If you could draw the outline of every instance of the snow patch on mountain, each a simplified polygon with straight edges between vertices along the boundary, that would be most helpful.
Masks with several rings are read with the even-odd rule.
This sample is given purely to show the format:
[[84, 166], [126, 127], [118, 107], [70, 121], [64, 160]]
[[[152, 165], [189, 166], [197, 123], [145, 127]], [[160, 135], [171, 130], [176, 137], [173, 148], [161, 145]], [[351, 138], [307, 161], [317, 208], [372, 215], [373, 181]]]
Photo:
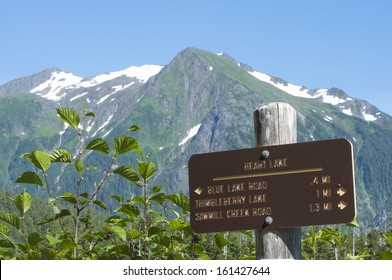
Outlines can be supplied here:
[[327, 89], [316, 90], [318, 91], [316, 93], [312, 98], [322, 97], [324, 103], [328, 103], [333, 105], [337, 105], [343, 103], [344, 103], [348, 100], [344, 99], [343, 99], [333, 95], [329, 95]]
[[324, 117], [324, 120], [328, 121], [326, 122], [330, 122], [334, 119], [333, 118], [327, 115]]
[[347, 115], [352, 116], [353, 116], [352, 109], [350, 108], [348, 109], [342, 109], [342, 112]]
[[365, 120], [368, 121], [373, 121], [377, 120], [377, 116], [376, 118], [374, 115], [367, 113], [364, 111], [362, 113]]
[[114, 91], [101, 98], [97, 103], [98, 104], [102, 103], [103, 102], [111, 96], [118, 92], [119, 91], [123, 90], [128, 87], [129, 87], [135, 83], [133, 82], [132, 82], [129, 84], [124, 86], [122, 85], [114, 86], [111, 88], [115, 90]]
[[97, 132], [103, 131], [105, 127], [109, 124], [110, 120], [112, 119], [114, 115], [112, 115], [106, 120], [108, 121], [106, 121], [96, 130], [92, 136], [93, 137], [94, 137], [99, 133]]
[[[159, 73], [164, 66], [154, 65], [144, 65], [142, 66], [133, 66], [126, 69], [95, 76], [91, 78], [87, 79], [77, 76], [71, 73], [60, 71], [54, 71], [49, 79], [31, 90], [30, 92], [38, 95], [50, 100], [57, 101], [61, 100], [67, 94], [66, 89], [85, 88], [89, 88], [119, 77], [124, 76], [136, 79], [145, 84], [149, 78]], [[134, 84], [132, 81], [129, 85], [120, 85], [115, 87], [113, 94]], [[85, 92], [74, 97], [69, 101], [74, 101], [88, 93]]]
[[57, 71], [52, 73], [50, 79], [42, 83], [30, 91], [30, 93], [34, 93], [45, 98], [50, 100], [57, 101], [63, 98], [67, 94], [64, 92], [61, 93], [61, 90], [67, 87], [81, 82], [84, 79], [71, 73], [61, 71]]
[[90, 126], [90, 121], [92, 120], [90, 120], [87, 125], [88, 125], [86, 129], [87, 132], [89, 133], [94, 125], [95, 125], [95, 122], [93, 122]]
[[177, 145], [180, 146], [184, 144], [197, 134], [200, 128], [201, 124], [199, 124], [195, 126], [186, 132], [188, 133], [187, 136]]
[[110, 134], [113, 130], [113, 128], [111, 129], [102, 136], [102, 138], [104, 138]]
[[137, 66], [132, 66], [123, 70], [98, 75], [84, 81], [77, 86], [80, 87], [91, 87], [116, 78], [123, 76], [125, 76], [138, 79], [140, 82], [145, 83], [151, 77], [159, 73], [164, 66], [156, 65], [144, 65], [139, 67]]
[[317, 89], [316, 91], [312, 91], [302, 86], [295, 85], [290, 83], [274, 81], [271, 76], [257, 71], [248, 72], [261, 81], [266, 82], [286, 92], [291, 95], [298, 97], [307, 98], [322, 98], [324, 103], [328, 103], [333, 105], [337, 105], [343, 103], [347, 101], [347, 99], [343, 99], [333, 95], [328, 95], [328, 89]]
[[[345, 103], [354, 100], [350, 97], [346, 97], [344, 98], [331, 94], [328, 89], [324, 89], [310, 90], [302, 86], [295, 85], [287, 82], [281, 81], [270, 76], [266, 74], [256, 71], [248, 71], [251, 75], [264, 82], [268, 83], [281, 90], [289, 94], [297, 97], [306, 98], [311, 98], [313, 99], [318, 98], [322, 98], [322, 102], [334, 105], [344, 104]], [[381, 117], [379, 115], [377, 119], [377, 117], [373, 115], [368, 113], [364, 111], [362, 112], [363, 118], [367, 121], [374, 121]], [[347, 115], [354, 116], [351, 108], [348, 109], [344, 106], [339, 106], [343, 113]], [[325, 120], [329, 122], [332, 120], [326, 116]]]
[[252, 74], [251, 75], [262, 81], [270, 84], [294, 96], [306, 98], [314, 98], [313, 96], [309, 94], [309, 90], [301, 86], [296, 85], [288, 83], [284, 83], [274, 82], [272, 79], [272, 77], [266, 74], [260, 72], [254, 71], [248, 73]]
[[75, 96], [70, 99], [71, 102], [77, 99], [82, 97], [87, 94], [88, 94], [88, 92], [84, 92], [80, 94]]

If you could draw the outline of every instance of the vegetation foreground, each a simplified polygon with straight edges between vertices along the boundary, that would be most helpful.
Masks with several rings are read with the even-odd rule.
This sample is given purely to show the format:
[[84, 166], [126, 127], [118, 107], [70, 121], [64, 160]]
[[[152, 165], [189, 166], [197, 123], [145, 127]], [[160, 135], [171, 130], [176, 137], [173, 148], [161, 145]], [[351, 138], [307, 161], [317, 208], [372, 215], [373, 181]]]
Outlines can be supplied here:
[[[141, 149], [137, 140], [131, 135], [140, 128], [134, 125], [128, 129], [128, 133], [115, 138], [111, 147], [103, 138], [96, 138], [87, 142], [83, 134], [82, 123], [88, 118], [94, 118], [95, 114], [84, 109], [81, 115], [71, 108], [57, 108], [57, 114], [68, 126], [76, 131], [77, 139], [74, 154], [61, 148], [48, 152], [38, 149], [20, 156], [31, 163], [34, 171], [23, 172], [16, 180], [16, 184], [36, 185], [47, 193], [48, 201], [44, 203], [39, 200], [34, 200], [27, 190], [12, 196], [5, 192], [1, 193], [0, 238], [0, 259], [18, 259], [22, 260], [37, 259], [45, 260], [60, 259], [203, 259], [255, 259], [255, 245], [253, 231], [247, 231], [207, 234], [197, 234], [192, 232], [189, 221], [189, 197], [181, 193], [167, 194], [162, 191], [162, 187], [149, 185], [156, 171], [156, 164], [150, 160], [150, 154], [145, 155]], [[372, 229], [364, 233], [355, 222], [348, 225], [342, 226], [310, 227], [303, 230], [302, 247], [302, 255], [304, 259], [392, 259], [392, 222], [382, 233]], [[115, 193], [111, 197], [119, 207], [111, 212], [104, 201], [99, 199], [101, 191], [110, 176], [119, 176], [130, 183], [133, 194], [141, 193], [125, 199]], [[57, 164], [72, 167], [75, 178], [75, 192], [64, 192], [59, 196], [55, 196], [53, 187], [48, 179], [48, 170]], [[84, 160], [89, 153], [101, 153], [107, 157], [107, 169], [103, 171], [93, 166], [85, 166]], [[88, 190], [83, 181], [88, 172], [99, 172], [102, 176], [100, 181], [95, 183]], [[119, 164], [118, 158], [131, 154], [137, 155], [133, 167]]]

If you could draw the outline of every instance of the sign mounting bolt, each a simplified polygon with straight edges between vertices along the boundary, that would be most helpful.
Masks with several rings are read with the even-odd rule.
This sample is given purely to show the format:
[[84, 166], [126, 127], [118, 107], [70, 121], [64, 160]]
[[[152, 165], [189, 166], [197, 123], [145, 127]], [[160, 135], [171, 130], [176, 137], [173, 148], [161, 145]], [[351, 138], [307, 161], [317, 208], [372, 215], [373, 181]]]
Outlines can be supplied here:
[[261, 159], [267, 159], [269, 157], [270, 153], [268, 150], [263, 150], [261, 154]]
[[271, 216], [267, 216], [264, 221], [265, 221], [266, 226], [267, 225], [271, 225], [273, 221], [273, 218]]

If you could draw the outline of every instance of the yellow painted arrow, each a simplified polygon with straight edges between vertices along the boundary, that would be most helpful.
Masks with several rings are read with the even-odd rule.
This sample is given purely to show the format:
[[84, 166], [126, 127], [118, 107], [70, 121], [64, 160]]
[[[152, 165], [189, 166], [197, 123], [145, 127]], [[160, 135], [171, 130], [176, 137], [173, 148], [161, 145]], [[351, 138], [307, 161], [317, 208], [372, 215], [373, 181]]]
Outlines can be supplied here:
[[337, 193], [339, 196], [343, 196], [347, 191], [346, 189], [340, 186], [339, 187], [337, 191]]
[[338, 209], [339, 207], [341, 211], [342, 210], [347, 207], [348, 203], [344, 201], [340, 201], [338, 205]]
[[202, 187], [198, 187], [198, 188], [194, 190], [195, 193], [199, 195], [201, 195], [203, 191], [203, 188]]

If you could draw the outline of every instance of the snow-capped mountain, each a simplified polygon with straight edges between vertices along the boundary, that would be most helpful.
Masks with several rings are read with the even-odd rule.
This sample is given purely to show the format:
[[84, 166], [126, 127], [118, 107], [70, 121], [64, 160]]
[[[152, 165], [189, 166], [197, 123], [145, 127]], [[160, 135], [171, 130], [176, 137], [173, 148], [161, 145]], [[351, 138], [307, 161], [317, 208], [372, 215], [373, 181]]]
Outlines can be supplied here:
[[[108, 81], [113, 80], [119, 77], [127, 77], [133, 80], [127, 84], [121, 84], [112, 87], [113, 91], [110, 95], [131, 86], [136, 83], [144, 83], [152, 76], [156, 75], [164, 66], [152, 65], [144, 65], [139, 67], [133, 66], [123, 70], [99, 75], [86, 79], [75, 75], [71, 73], [58, 70], [52, 72], [48, 80], [47, 80], [30, 90], [30, 93], [34, 93], [49, 100], [58, 101], [65, 97], [70, 92], [73, 90], [83, 88], [87, 89]], [[73, 97], [73, 101], [89, 93], [86, 91], [80, 95]], [[106, 98], [100, 101], [103, 102]]]
[[[263, 73], [255, 71], [250, 71], [249, 73], [260, 80], [268, 83], [278, 88], [287, 93], [297, 97], [319, 99], [324, 103], [331, 104], [337, 106], [345, 115], [353, 116], [353, 109], [350, 101], [353, 101], [353, 99], [342, 92], [340, 94], [336, 94], [336, 90], [330, 89], [322, 89], [310, 90], [304, 87], [289, 83], [278, 78], [273, 77]], [[363, 106], [360, 114], [357, 114], [367, 121], [375, 121], [381, 117], [381, 112], [379, 111], [374, 114], [371, 113], [374, 111], [374, 106], [370, 106], [370, 111], [367, 106]]]
[[[55, 68], [47, 69], [27, 77], [17, 79], [0, 86], [0, 135], [2, 159], [0, 163], [0, 176], [2, 185], [9, 189], [15, 188], [14, 179], [26, 167], [18, 156], [38, 148], [49, 150], [63, 146], [72, 147], [73, 131], [56, 118], [55, 107], [69, 107], [82, 111], [85, 106], [97, 116], [83, 120], [80, 125], [88, 139], [103, 138], [109, 142], [115, 137], [126, 132], [130, 125], [136, 124], [142, 128], [136, 136], [146, 152], [152, 151], [152, 159], [158, 164], [156, 183], [161, 185], [169, 192], [173, 190], [187, 192], [187, 169], [183, 168], [192, 154], [213, 151], [253, 147], [253, 110], [262, 103], [281, 101], [289, 103], [298, 111], [298, 142], [337, 138], [346, 138], [352, 142], [354, 147], [357, 188], [358, 220], [367, 225], [381, 221], [392, 209], [392, 148], [390, 144], [392, 137], [392, 117], [382, 112], [366, 101], [353, 98], [338, 88], [322, 89], [309, 89], [263, 73], [224, 54], [216, 54], [199, 49], [189, 48], [181, 52], [166, 66], [148, 65], [137, 67], [133, 66], [126, 69], [86, 78]], [[65, 169], [61, 176], [52, 179], [59, 193], [73, 184]], [[134, 191], [119, 181], [112, 181], [110, 192], [128, 193]], [[91, 155], [85, 159], [87, 163], [101, 168], [102, 158]], [[98, 180], [87, 176], [85, 180], [86, 184]]]

